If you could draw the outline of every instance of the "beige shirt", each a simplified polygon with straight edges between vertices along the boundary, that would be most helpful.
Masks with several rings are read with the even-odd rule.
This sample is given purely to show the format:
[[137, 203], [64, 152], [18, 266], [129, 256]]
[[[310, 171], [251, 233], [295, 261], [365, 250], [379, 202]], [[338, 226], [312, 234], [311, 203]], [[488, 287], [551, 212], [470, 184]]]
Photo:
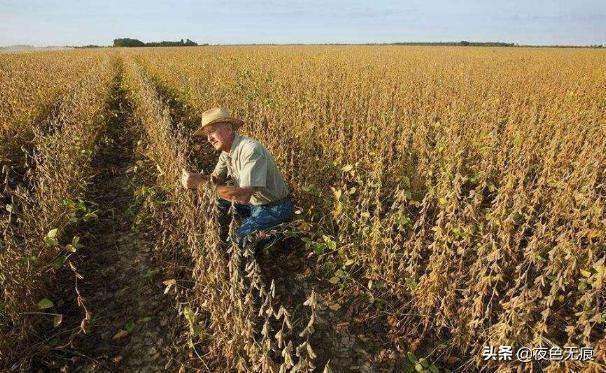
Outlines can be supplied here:
[[253, 205], [262, 205], [279, 200], [286, 197], [289, 193], [289, 189], [282, 176], [272, 156], [262, 144], [251, 138], [236, 133], [229, 152], [222, 152], [212, 174], [218, 177], [230, 177], [236, 182], [238, 187], [254, 187], [255, 191], [251, 197], [250, 202]]

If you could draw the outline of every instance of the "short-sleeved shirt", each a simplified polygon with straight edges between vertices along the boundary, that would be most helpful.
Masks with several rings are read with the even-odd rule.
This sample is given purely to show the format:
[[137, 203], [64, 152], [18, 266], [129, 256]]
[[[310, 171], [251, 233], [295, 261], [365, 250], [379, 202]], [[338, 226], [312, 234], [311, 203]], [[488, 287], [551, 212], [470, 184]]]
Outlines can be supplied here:
[[274, 159], [264, 146], [254, 139], [235, 133], [231, 148], [229, 152], [224, 151], [220, 154], [219, 159], [212, 174], [219, 177], [230, 177], [236, 182], [238, 187], [254, 187], [255, 191], [251, 197], [250, 202], [253, 205], [264, 205], [287, 197], [289, 193], [289, 189], [276, 165]]

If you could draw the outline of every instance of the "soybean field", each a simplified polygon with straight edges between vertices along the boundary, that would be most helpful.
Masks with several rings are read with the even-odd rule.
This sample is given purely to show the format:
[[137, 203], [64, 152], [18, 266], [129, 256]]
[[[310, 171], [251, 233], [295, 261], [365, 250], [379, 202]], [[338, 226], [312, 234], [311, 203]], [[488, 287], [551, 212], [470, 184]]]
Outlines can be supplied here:
[[[598, 49], [463, 47], [455, 46], [212, 46], [169, 48], [110, 48], [0, 54], [0, 371], [267, 372], [456, 372], [490, 371], [603, 372], [606, 365], [606, 52]], [[211, 173], [219, 156], [210, 145], [193, 141], [191, 134], [200, 124], [201, 113], [214, 106], [226, 107], [244, 121], [241, 132], [262, 142], [273, 155], [294, 194], [295, 220], [282, 228], [285, 239], [256, 253], [249, 247], [229, 246], [220, 239], [214, 190], [186, 191], [179, 182], [182, 169]], [[515, 351], [522, 347], [546, 352], [553, 359], [516, 360]], [[514, 358], [504, 361], [486, 352], [511, 347]], [[590, 348], [591, 355], [565, 356], [571, 348]]]

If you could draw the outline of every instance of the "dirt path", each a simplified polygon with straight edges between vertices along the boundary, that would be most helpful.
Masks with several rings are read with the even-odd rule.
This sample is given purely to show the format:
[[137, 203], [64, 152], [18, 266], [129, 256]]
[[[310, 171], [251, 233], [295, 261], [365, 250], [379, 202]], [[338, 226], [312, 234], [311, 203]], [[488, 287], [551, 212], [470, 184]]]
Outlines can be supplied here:
[[70, 360], [71, 370], [80, 372], [115, 371], [157, 372], [175, 369], [170, 344], [174, 339], [178, 317], [170, 296], [164, 296], [160, 269], [154, 268], [151, 258], [152, 245], [144, 240], [143, 236], [132, 229], [134, 214], [129, 208], [132, 204], [134, 187], [129, 170], [133, 165], [135, 145], [138, 137], [131, 126], [131, 109], [121, 88], [116, 87], [112, 100], [107, 131], [100, 141], [100, 147], [93, 161], [98, 173], [92, 182], [87, 200], [92, 202], [98, 216], [97, 222], [85, 232], [83, 242], [87, 250], [79, 271], [85, 276], [81, 291], [87, 299], [87, 305], [93, 315], [88, 334], [78, 337], [73, 346], [75, 353]]

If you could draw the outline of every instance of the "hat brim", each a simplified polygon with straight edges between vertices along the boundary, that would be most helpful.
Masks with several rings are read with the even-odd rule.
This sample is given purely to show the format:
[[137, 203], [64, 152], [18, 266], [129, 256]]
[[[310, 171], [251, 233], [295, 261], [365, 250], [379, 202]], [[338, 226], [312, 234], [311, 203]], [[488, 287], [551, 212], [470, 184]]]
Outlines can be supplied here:
[[242, 126], [244, 122], [240, 119], [232, 117], [227, 118], [222, 118], [205, 124], [201, 126], [193, 132], [192, 136], [197, 137], [205, 136], [208, 129], [212, 126], [221, 123], [228, 123], [232, 124], [233, 128], [236, 129]]

